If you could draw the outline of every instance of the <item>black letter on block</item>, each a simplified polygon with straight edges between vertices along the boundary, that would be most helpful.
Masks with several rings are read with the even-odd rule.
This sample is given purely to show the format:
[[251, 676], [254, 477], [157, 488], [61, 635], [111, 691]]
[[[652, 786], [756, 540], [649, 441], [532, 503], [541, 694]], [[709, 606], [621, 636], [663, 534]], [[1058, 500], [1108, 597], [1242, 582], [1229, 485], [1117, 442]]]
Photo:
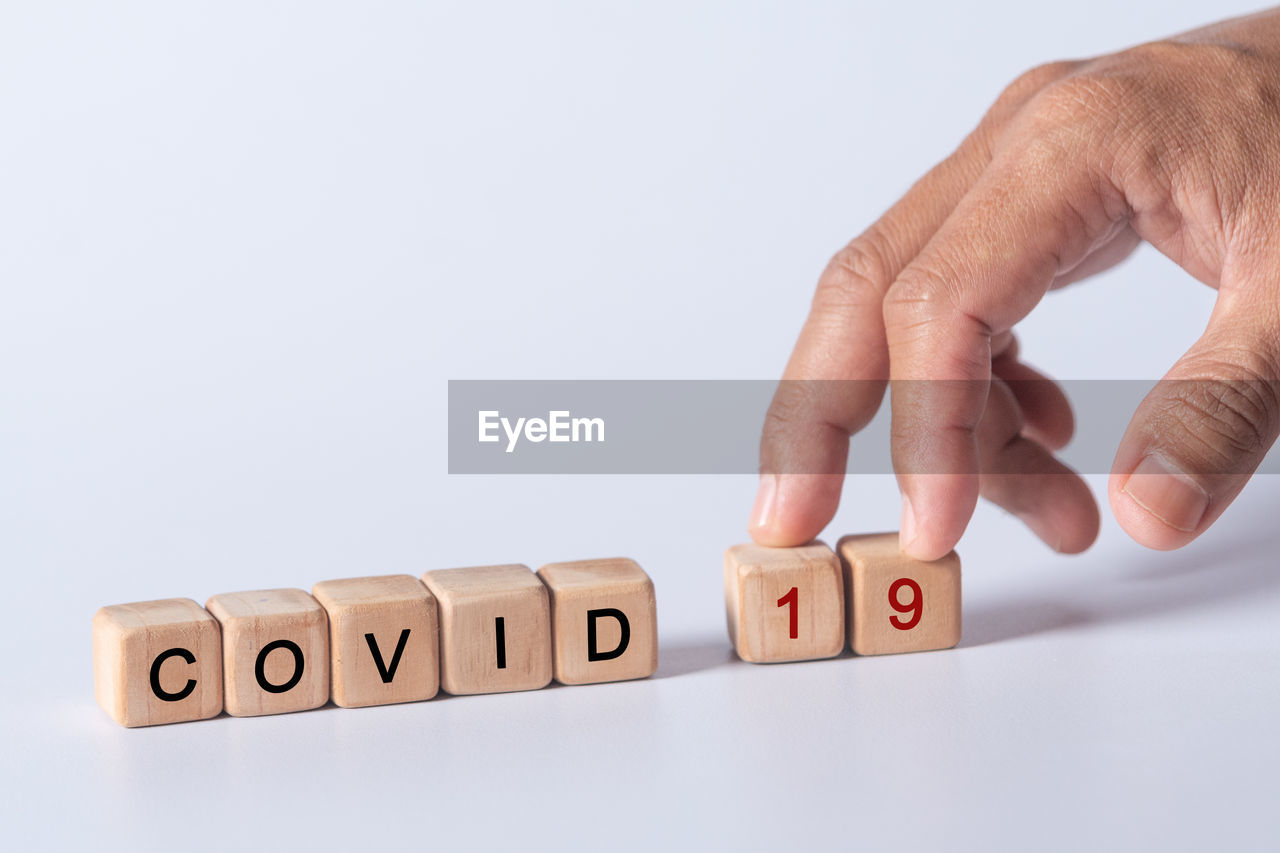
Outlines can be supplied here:
[[504, 617], [495, 617], [495, 634], [497, 651], [496, 656], [496, 664], [498, 669], [506, 669], [505, 622]]
[[[298, 684], [302, 676], [305, 666], [303, 653], [299, 646], [291, 641], [282, 639], [270, 643], [263, 647], [257, 657], [255, 665], [255, 674], [258, 685], [265, 691], [272, 693], [283, 693], [288, 691]], [[282, 685], [275, 685], [267, 681], [265, 674], [265, 662], [268, 655], [273, 651], [280, 648], [287, 649], [292, 652], [295, 662], [295, 669], [291, 678]]]
[[164, 661], [171, 657], [180, 657], [188, 664], [194, 664], [196, 660], [194, 655], [188, 650], [184, 648], [173, 648], [163, 652], [155, 658], [150, 669], [150, 685], [153, 692], [161, 701], [176, 702], [185, 699], [192, 693], [197, 684], [196, 679], [189, 679], [184, 687], [176, 693], [169, 693], [161, 687], [159, 679], [160, 668]]
[[368, 633], [364, 635], [383, 683], [390, 683], [393, 679], [410, 632], [410, 628], [404, 628], [400, 635], [398, 643], [392, 657], [389, 669], [385, 665], [373, 633]]
[[[592, 662], [610, 660], [620, 657], [625, 651], [629, 643], [630, 632], [628, 619], [623, 612], [614, 608], [587, 610], [588, 660]], [[601, 652], [597, 650], [597, 631], [596, 620], [601, 617], [612, 617], [618, 621], [620, 629], [620, 639], [616, 648], [610, 651]]]

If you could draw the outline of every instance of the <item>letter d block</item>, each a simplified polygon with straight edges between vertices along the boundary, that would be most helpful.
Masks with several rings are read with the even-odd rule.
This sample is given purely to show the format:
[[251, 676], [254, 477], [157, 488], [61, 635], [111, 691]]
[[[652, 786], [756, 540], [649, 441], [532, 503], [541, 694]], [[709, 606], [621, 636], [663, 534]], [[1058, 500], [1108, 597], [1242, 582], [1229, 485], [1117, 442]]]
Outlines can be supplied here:
[[654, 585], [643, 570], [631, 559], [618, 558], [548, 564], [537, 571], [550, 593], [553, 640], [554, 678], [562, 684], [577, 685], [648, 677], [656, 670], [658, 652]]
[[205, 606], [222, 626], [225, 708], [233, 716], [254, 716], [312, 709], [325, 704], [329, 696], [329, 658], [327, 618], [324, 609], [309, 595], [300, 589], [278, 589], [214, 595]]
[[860, 655], [875, 655], [951, 648], [961, 639], [961, 570], [959, 556], [953, 551], [939, 560], [926, 562], [913, 559], [900, 552], [898, 532], [882, 534], [847, 536], [838, 542], [848, 596], [849, 640], [853, 651]]
[[737, 545], [728, 549], [724, 558], [726, 607], [730, 639], [739, 657], [748, 662], [781, 662], [834, 657], [844, 650], [844, 604], [843, 583], [839, 561], [831, 549], [820, 541], [794, 548], [772, 548], [751, 544]]
[[216, 620], [190, 599], [169, 599], [103, 607], [93, 616], [95, 694], [98, 702], [118, 724], [133, 727], [206, 719], [221, 713], [223, 695], [220, 633]]
[[446, 692], [457, 695], [541, 689], [551, 682], [552, 666], [549, 602], [546, 588], [527, 566], [519, 564], [429, 571], [421, 578], [439, 603], [441, 685]]
[[331, 655], [330, 678], [334, 704], [347, 708], [425, 700], [437, 695], [439, 680], [439, 656], [436, 600], [418, 579], [406, 574], [326, 581], [315, 584], [312, 593], [328, 614]]

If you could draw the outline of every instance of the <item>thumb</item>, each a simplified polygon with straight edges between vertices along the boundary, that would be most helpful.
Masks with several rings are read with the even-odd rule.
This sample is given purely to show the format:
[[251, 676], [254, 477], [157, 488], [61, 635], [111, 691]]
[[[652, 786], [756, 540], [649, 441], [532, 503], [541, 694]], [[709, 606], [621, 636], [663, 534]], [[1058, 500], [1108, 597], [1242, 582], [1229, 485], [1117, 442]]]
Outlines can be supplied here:
[[1167, 551], [1186, 545], [1210, 527], [1239, 493], [1260, 464], [1280, 431], [1280, 337], [1274, 309], [1225, 293], [1220, 296], [1205, 333], [1142, 402], [1129, 425], [1116, 456], [1108, 488], [1111, 507], [1121, 526], [1140, 544]]

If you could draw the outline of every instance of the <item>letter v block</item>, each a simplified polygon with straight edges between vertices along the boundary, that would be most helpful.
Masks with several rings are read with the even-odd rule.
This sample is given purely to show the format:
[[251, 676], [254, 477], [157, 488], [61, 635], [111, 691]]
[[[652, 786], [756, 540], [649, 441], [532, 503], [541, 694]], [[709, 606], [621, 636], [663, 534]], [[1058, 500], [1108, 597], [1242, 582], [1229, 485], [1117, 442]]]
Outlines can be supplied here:
[[546, 588], [526, 565], [504, 565], [428, 571], [421, 579], [437, 600], [439, 606], [441, 687], [450, 694], [474, 694], [539, 689], [551, 682], [552, 666], [549, 603]]
[[425, 700], [437, 695], [439, 683], [437, 608], [435, 598], [418, 579], [407, 574], [326, 581], [315, 584], [312, 593], [328, 614], [331, 655], [330, 678], [332, 699], [336, 705], [347, 708]]
[[300, 589], [277, 589], [214, 595], [205, 605], [222, 627], [225, 706], [228, 713], [235, 716], [251, 716], [283, 713], [316, 708], [326, 703], [329, 696], [329, 656], [327, 619], [324, 609], [309, 595]]
[[656, 670], [658, 653], [654, 585], [640, 566], [630, 559], [617, 558], [547, 564], [537, 572], [550, 592], [553, 644], [554, 678], [562, 684], [577, 685], [648, 677]]
[[222, 709], [223, 693], [220, 631], [214, 618], [191, 599], [170, 599], [102, 607], [93, 617], [94, 672], [96, 700], [116, 722], [128, 727], [144, 726], [204, 719], [218, 715]]
[[729, 635], [739, 657], [748, 662], [782, 662], [834, 657], [844, 650], [844, 598], [841, 568], [835, 553], [820, 541], [796, 548], [772, 548], [751, 544], [736, 545], [728, 549], [724, 557], [726, 606]]

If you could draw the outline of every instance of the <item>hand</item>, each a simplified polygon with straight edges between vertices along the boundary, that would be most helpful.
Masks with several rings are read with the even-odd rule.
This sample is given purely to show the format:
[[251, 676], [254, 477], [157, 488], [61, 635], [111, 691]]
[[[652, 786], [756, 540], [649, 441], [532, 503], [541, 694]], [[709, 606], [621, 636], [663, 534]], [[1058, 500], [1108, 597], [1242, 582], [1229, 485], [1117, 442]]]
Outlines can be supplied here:
[[1071, 438], [1074, 420], [1061, 389], [1020, 362], [1011, 329], [1051, 290], [1114, 266], [1144, 239], [1219, 294], [1205, 333], [1170, 370], [1162, 381], [1135, 412], [1116, 456], [1109, 483], [1110, 506], [1123, 528], [1140, 543], [1159, 550], [1182, 547], [1208, 528], [1239, 493], [1280, 432], [1280, 92], [1280, 12], [1269, 11], [1099, 58], [1046, 65], [1026, 73], [1005, 90], [970, 136], [864, 233], [837, 254], [825, 271], [783, 379], [854, 379], [846, 383], [781, 383], [767, 415], [762, 442], [762, 480], [749, 531], [763, 545], [794, 545], [810, 540], [830, 521], [838, 504], [850, 435], [866, 426], [881, 403], [886, 379], [892, 381], [892, 455], [903, 497], [901, 545], [910, 556], [934, 560], [957, 544], [981, 495], [1014, 513], [1051, 547], [1070, 554], [1087, 548], [1098, 535], [1099, 513], [1087, 485], [1052, 454]]

